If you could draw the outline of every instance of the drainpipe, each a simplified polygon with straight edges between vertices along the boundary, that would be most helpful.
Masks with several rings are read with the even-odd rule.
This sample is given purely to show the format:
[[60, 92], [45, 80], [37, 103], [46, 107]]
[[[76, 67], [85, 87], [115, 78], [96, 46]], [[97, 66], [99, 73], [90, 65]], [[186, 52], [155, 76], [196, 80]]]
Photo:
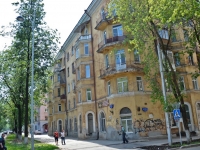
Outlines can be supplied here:
[[100, 139], [99, 138], [99, 134], [98, 123], [98, 117], [97, 108], [96, 93], [96, 78], [95, 71], [94, 56], [93, 43], [93, 39], [92, 28], [93, 30], [92, 25], [92, 18], [88, 13], [86, 8], [85, 13], [86, 14], [90, 17], [90, 21], [91, 25], [90, 24], [91, 28], [91, 34], [92, 38], [91, 36], [92, 51], [92, 56], [93, 68], [94, 82], [94, 90], [95, 102], [95, 106], [96, 120], [96, 125], [97, 139], [96, 140]]

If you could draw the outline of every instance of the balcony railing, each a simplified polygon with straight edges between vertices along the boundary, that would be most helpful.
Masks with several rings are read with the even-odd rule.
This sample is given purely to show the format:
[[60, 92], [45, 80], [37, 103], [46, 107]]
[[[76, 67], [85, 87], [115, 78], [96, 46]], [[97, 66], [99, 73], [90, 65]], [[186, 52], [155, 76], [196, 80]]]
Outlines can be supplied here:
[[115, 44], [117, 42], [121, 42], [125, 39], [125, 35], [121, 36], [117, 36], [110, 38], [106, 39], [102, 41], [98, 44], [98, 48], [97, 52], [102, 53], [104, 47], [108, 46], [109, 45]]
[[173, 42], [170, 47], [171, 50], [183, 50], [185, 48], [182, 42], [180, 41], [178, 42]]
[[135, 61], [129, 61], [125, 62], [126, 63], [120, 65], [118, 64], [110, 64], [106, 67], [101, 68], [100, 71], [100, 78], [106, 78], [104, 77], [113, 75], [117, 73], [126, 72], [139, 72], [137, 71], [141, 72], [143, 69], [141, 68], [143, 68], [141, 64], [137, 63], [136, 65]]
[[67, 95], [63, 94], [60, 96], [60, 100], [66, 100], [66, 96]]

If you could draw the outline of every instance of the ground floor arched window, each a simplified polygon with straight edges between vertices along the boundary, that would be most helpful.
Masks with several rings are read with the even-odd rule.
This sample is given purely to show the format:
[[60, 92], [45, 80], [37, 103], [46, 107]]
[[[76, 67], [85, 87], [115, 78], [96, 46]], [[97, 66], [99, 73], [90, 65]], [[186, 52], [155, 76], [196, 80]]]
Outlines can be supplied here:
[[132, 115], [131, 110], [127, 107], [125, 107], [120, 110], [121, 123], [124, 128], [126, 132], [133, 132], [132, 121]]
[[79, 124], [80, 128], [79, 132], [82, 133], [82, 116], [80, 114], [79, 119]]
[[59, 127], [58, 131], [61, 132], [62, 132], [62, 121], [60, 119], [58, 122], [58, 129]]
[[106, 131], [105, 122], [105, 116], [103, 112], [101, 112], [99, 118], [100, 116], [100, 131]]
[[88, 133], [91, 134], [93, 133], [93, 114], [91, 113], [89, 113], [87, 117], [88, 117]]

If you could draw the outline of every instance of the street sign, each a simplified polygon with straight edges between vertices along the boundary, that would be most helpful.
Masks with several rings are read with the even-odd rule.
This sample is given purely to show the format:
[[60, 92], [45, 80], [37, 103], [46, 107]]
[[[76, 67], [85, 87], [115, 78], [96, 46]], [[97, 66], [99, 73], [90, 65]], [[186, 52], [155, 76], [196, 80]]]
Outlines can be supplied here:
[[174, 109], [173, 112], [174, 118], [175, 120], [179, 120], [181, 118], [180, 109]]

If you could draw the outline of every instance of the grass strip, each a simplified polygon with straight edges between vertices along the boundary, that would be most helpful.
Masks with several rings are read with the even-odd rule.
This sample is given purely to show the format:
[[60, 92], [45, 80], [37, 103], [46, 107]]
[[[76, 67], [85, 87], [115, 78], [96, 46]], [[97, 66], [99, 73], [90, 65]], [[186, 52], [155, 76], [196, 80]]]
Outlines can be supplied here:
[[[28, 139], [28, 144], [24, 144], [22, 139], [22, 141], [21, 141], [17, 139], [16, 140], [16, 136], [15, 134], [11, 134], [7, 136], [6, 141], [6, 146], [8, 150], [31, 150], [31, 141], [32, 140]], [[59, 148], [57, 146], [44, 143], [42, 143], [38, 141], [34, 141], [34, 146], [35, 150], [58, 150]]]

